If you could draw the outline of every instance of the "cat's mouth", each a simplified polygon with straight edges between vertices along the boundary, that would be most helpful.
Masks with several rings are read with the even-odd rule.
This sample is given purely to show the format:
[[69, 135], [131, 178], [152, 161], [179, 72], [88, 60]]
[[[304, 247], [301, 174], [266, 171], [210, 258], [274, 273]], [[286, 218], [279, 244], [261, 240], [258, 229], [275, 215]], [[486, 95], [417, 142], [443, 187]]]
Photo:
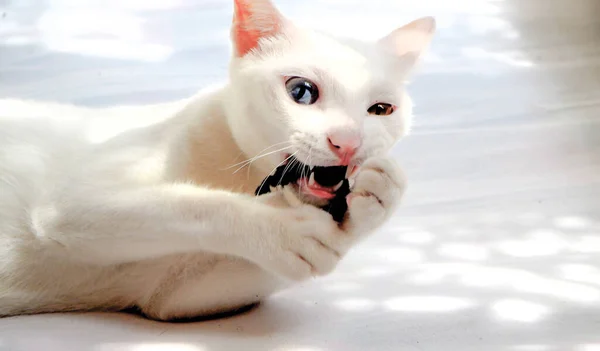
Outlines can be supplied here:
[[345, 176], [347, 170], [347, 166], [321, 167], [314, 166], [310, 170], [310, 174], [308, 178], [305, 176], [300, 178], [296, 183], [298, 190], [318, 198], [326, 199], [330, 199], [334, 197], [337, 190], [342, 186]]
[[262, 195], [268, 193], [278, 187], [291, 186], [300, 194], [304, 195], [317, 200], [329, 200], [334, 198], [338, 190], [346, 184], [348, 187], [347, 179], [358, 169], [357, 165], [322, 166], [305, 164], [292, 156], [286, 155], [285, 161], [273, 171], [273, 173], [266, 177], [258, 187], [255, 192], [256, 195]]
[[356, 166], [348, 166], [344, 165], [336, 166], [329, 166], [307, 165], [292, 157], [288, 157], [286, 164], [289, 169], [285, 173], [291, 172], [290, 177], [297, 177], [296, 181], [291, 183], [300, 192], [321, 199], [327, 200], [332, 199], [343, 184], [344, 180], [350, 177], [352, 173], [356, 170]]

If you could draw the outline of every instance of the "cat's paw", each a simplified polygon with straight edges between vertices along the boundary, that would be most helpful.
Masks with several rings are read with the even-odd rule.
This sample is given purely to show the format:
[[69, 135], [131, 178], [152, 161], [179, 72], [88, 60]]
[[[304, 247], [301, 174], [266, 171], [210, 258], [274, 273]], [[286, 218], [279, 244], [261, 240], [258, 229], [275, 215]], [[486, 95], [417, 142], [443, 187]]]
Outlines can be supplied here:
[[397, 207], [404, 192], [406, 184], [406, 179], [401, 169], [392, 159], [386, 158], [370, 158], [361, 167], [357, 175], [351, 193], [347, 196], [348, 208], [348, 213], [344, 225], [345, 230], [349, 232], [354, 236], [362, 236], [369, 233], [378, 228], [391, 216]]
[[333, 271], [351, 244], [349, 235], [342, 231], [329, 214], [313, 206], [305, 205], [296, 208], [278, 209], [270, 220], [274, 225], [269, 234], [264, 236], [264, 244], [261, 249], [260, 256], [255, 259], [264, 268], [288, 279], [296, 281], [301, 281], [316, 276], [323, 276]]

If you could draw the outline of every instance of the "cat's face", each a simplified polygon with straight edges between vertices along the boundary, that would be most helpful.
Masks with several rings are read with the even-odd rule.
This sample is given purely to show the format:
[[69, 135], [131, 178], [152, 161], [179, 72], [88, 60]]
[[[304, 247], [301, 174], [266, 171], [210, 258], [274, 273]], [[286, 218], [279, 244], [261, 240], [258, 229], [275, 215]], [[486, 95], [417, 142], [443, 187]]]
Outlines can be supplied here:
[[418, 20], [373, 43], [360, 43], [338, 40], [325, 35], [297, 27], [281, 16], [268, 0], [235, 0], [236, 10], [232, 34], [235, 53], [230, 68], [232, 94], [235, 98], [233, 113], [237, 115], [232, 122], [236, 138], [249, 157], [271, 152], [268, 156], [261, 158], [258, 164], [272, 169], [290, 155], [309, 165], [331, 166], [336, 165], [358, 165], [369, 157], [384, 154], [407, 132], [410, 123], [411, 103], [404, 91], [405, 79], [420, 53], [428, 45], [435, 23], [429, 18]]

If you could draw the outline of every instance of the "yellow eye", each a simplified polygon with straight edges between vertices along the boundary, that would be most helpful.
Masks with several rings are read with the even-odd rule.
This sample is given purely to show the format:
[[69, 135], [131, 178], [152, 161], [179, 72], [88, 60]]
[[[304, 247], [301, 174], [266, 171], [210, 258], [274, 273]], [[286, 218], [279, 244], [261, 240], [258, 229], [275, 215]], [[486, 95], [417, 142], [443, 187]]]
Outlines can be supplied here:
[[372, 115], [378, 115], [385, 116], [389, 115], [394, 112], [394, 108], [395, 107], [390, 104], [384, 103], [378, 103], [373, 105], [368, 109], [368, 113]]

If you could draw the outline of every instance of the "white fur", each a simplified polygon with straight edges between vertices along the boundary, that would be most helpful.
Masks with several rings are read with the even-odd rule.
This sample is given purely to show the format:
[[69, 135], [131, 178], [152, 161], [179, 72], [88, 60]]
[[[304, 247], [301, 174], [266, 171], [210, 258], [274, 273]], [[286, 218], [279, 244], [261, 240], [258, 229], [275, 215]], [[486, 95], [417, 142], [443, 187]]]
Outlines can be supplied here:
[[[232, 56], [229, 81], [222, 86], [174, 104], [148, 107], [96, 110], [0, 99], [0, 316], [72, 310], [116, 310], [136, 306], [151, 318], [164, 319], [197, 316], [230, 310], [259, 301], [293, 282], [330, 273], [353, 245], [384, 223], [397, 205], [405, 185], [400, 169], [384, 154], [407, 132], [410, 120], [410, 102], [404, 91], [404, 82], [414, 60], [429, 41], [433, 28], [432, 19], [423, 19], [403, 29], [390, 47], [390, 38], [374, 43], [351, 43], [293, 26], [289, 21], [276, 17], [282, 24], [277, 36], [262, 39], [257, 49], [242, 57]], [[355, 178], [348, 218], [340, 228], [325, 211], [292, 201], [289, 194], [277, 193], [255, 198], [252, 190], [280, 163], [286, 151], [311, 164], [330, 165], [337, 161], [325, 143], [326, 133], [334, 128], [351, 129], [362, 135], [363, 143], [354, 161], [363, 164]], [[321, 89], [321, 103], [309, 106], [296, 105], [286, 94], [282, 76], [297, 75], [313, 79]], [[253, 24], [260, 29], [261, 18], [267, 18], [271, 29], [274, 11], [267, 0], [252, 1], [254, 11], [262, 11]], [[368, 116], [366, 109], [378, 100], [399, 106], [391, 116]], [[279, 149], [288, 148], [255, 160], [237, 172], [233, 165], [252, 156]]]

